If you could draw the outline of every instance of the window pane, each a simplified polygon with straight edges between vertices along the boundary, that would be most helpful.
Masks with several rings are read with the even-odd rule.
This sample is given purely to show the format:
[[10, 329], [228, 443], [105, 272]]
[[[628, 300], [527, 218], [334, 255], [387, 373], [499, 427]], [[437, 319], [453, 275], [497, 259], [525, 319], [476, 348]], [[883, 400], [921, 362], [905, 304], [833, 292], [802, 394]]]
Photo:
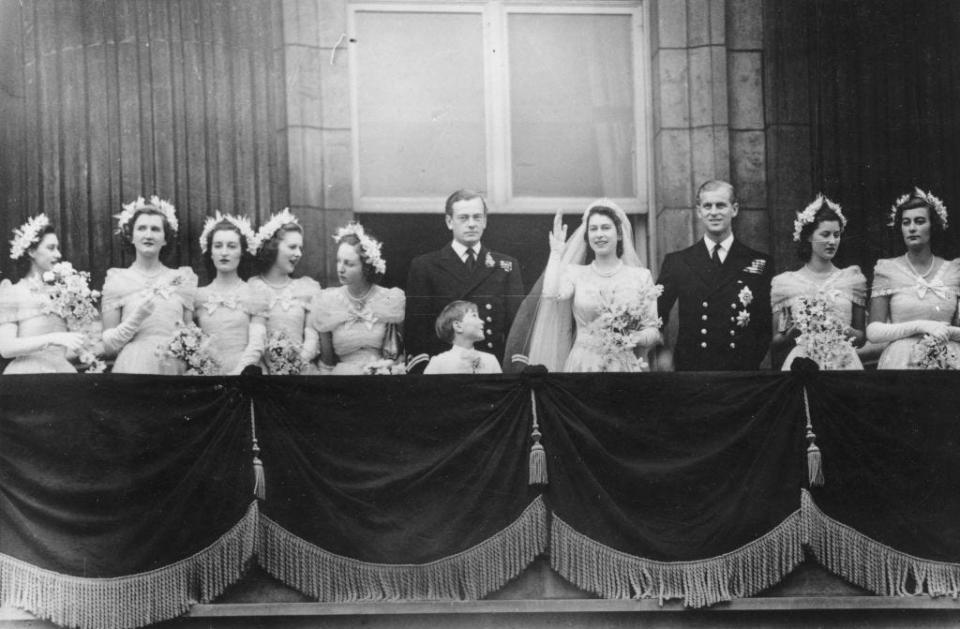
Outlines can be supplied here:
[[357, 12], [359, 171], [361, 196], [445, 196], [462, 186], [486, 190], [486, 166], [482, 19], [479, 14], [383, 12]]
[[631, 33], [631, 17], [627, 15], [575, 15], [511, 14], [508, 19], [509, 39], [513, 196], [540, 196], [635, 197], [634, 160], [635, 141]]

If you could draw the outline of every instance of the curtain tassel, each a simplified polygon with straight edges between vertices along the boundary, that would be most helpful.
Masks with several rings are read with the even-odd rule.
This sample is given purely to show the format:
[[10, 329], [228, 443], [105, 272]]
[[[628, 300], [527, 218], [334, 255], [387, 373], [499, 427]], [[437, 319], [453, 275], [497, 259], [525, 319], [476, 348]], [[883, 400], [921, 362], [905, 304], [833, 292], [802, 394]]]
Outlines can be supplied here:
[[530, 452], [529, 463], [529, 485], [544, 485], [548, 484], [548, 477], [546, 455], [544, 447], [541, 443], [542, 434], [539, 429], [536, 400], [534, 391], [531, 389], [530, 394], [531, 398], [532, 420], [532, 431], [531, 435], [533, 442]]
[[252, 446], [254, 478], [254, 493], [257, 499], [262, 500], [266, 500], [266, 484], [264, 468], [262, 461], [259, 456], [260, 450], [256, 436], [254, 403], [251, 398], [250, 406]]
[[803, 395], [806, 418], [806, 438], [808, 443], [807, 452], [808, 480], [810, 487], [816, 487], [823, 486], [825, 482], [824, 476], [822, 470], [822, 455], [821, 451], [815, 442], [816, 435], [813, 429], [809, 405], [808, 394], [805, 385], [803, 391]]

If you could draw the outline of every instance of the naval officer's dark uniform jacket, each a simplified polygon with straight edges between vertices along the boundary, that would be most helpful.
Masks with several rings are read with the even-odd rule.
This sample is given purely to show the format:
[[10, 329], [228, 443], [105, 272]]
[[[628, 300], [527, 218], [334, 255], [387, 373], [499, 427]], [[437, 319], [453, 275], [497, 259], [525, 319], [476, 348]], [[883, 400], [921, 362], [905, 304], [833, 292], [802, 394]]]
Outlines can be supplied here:
[[485, 340], [476, 344], [476, 348], [493, 354], [502, 363], [506, 337], [524, 295], [519, 264], [515, 258], [481, 247], [472, 274], [449, 243], [442, 249], [419, 256], [411, 262], [406, 288], [405, 346], [408, 356], [426, 353], [432, 356], [450, 348], [438, 339], [435, 332], [435, 321], [442, 309], [452, 301], [463, 300], [476, 303], [480, 317], [485, 323]]
[[674, 350], [674, 368], [678, 371], [757, 370], [771, 342], [772, 322], [770, 289], [773, 270], [770, 256], [752, 249], [734, 239], [724, 262], [719, 267], [711, 258], [702, 239], [687, 249], [668, 254], [664, 260], [658, 282], [665, 288], [658, 302], [658, 311], [666, 320], [675, 302], [679, 301], [679, 322], [677, 340]]

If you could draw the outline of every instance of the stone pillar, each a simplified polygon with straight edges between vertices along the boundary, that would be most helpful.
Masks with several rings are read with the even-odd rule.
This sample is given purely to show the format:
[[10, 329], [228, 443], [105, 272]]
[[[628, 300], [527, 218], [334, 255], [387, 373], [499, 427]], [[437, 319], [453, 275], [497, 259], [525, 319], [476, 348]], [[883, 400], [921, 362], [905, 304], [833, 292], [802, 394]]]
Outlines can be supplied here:
[[351, 163], [348, 58], [348, 40], [339, 36], [346, 31], [346, 9], [344, 0], [283, 0], [283, 37], [282, 52], [284, 61], [287, 120], [282, 132], [286, 134], [289, 159], [290, 209], [299, 216], [305, 230], [305, 254], [301, 263], [303, 272], [317, 278], [325, 287], [336, 283], [335, 250], [331, 237], [334, 230], [352, 218]]

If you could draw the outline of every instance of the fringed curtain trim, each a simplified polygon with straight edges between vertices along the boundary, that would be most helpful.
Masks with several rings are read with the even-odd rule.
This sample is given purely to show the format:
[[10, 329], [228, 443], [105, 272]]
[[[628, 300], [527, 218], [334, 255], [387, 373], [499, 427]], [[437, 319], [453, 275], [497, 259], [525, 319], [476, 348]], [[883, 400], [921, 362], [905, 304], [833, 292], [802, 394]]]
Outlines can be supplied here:
[[877, 594], [887, 596], [903, 596], [925, 594], [933, 596], [950, 596], [956, 598], [960, 593], [960, 564], [927, 560], [898, 551], [867, 536], [829, 517], [818, 508], [809, 492], [802, 489], [802, 506], [804, 530], [804, 541], [815, 557], [825, 568], [855, 584]]
[[343, 602], [393, 600], [475, 600], [497, 590], [517, 575], [545, 550], [547, 542], [547, 512], [542, 498], [538, 497], [524, 511], [518, 519], [493, 536], [462, 552], [426, 564], [385, 564], [365, 562], [331, 553], [291, 533], [269, 518], [262, 516], [258, 546], [258, 558], [263, 568], [284, 583], [322, 602]]
[[621, 552], [593, 540], [578, 532], [555, 515], [552, 520], [550, 550], [551, 566], [562, 576], [580, 588], [610, 599], [655, 598], [662, 602], [668, 599], [681, 599], [688, 607], [704, 607], [720, 602], [753, 595], [777, 583], [803, 560], [801, 541], [801, 511], [797, 510], [776, 527], [761, 537], [735, 550], [719, 556], [693, 561], [668, 562], [651, 560]]
[[123, 629], [139, 627], [174, 618], [184, 613], [196, 602], [210, 602], [243, 575], [253, 555], [257, 529], [258, 509], [256, 502], [250, 504], [245, 516], [218, 540], [196, 554], [170, 565], [147, 572], [115, 578], [85, 578], [61, 574], [34, 566], [9, 556], [0, 554], [0, 605], [10, 605], [62, 626], [86, 629]]

